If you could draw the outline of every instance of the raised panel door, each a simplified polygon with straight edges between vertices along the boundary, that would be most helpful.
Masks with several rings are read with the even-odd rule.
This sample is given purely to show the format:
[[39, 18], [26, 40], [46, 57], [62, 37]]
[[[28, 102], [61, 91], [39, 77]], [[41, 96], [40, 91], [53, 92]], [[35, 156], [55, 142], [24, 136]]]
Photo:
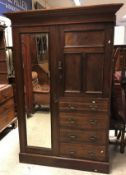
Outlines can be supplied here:
[[[91, 96], [98, 97], [104, 97], [108, 96], [107, 88], [106, 87], [110, 86], [109, 82], [107, 81], [106, 81], [108, 73], [108, 63], [112, 62], [106, 53], [106, 49], [108, 44], [106, 40], [110, 39], [111, 42], [111, 37], [107, 34], [108, 28], [105, 28], [105, 26], [101, 24], [93, 26], [88, 24], [89, 25], [84, 24], [86, 25], [80, 25], [76, 26], [72, 25], [66, 27], [62, 27], [60, 30], [61, 49], [60, 58], [58, 64], [59, 68], [59, 72], [60, 86], [62, 83], [61, 90], [61, 96], [82, 96], [93, 97]], [[110, 74], [111, 70], [109, 70]]]

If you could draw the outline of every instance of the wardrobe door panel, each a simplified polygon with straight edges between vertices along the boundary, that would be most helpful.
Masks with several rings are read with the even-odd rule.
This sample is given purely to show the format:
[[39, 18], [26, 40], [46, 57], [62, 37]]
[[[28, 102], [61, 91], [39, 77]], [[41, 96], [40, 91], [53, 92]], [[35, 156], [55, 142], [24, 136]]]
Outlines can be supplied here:
[[[103, 68], [104, 60], [104, 56], [103, 54], [93, 53], [89, 53], [91, 54], [87, 54], [86, 59], [86, 71], [83, 67], [83, 75], [84, 79], [83, 80], [84, 85], [83, 85], [85, 88], [85, 93], [95, 93], [102, 94], [103, 82]], [[82, 66], [85, 67], [85, 65]]]
[[65, 32], [65, 46], [80, 46], [95, 45], [93, 46], [99, 45], [103, 45], [104, 43], [104, 32], [102, 31], [73, 31], [71, 32]]
[[105, 57], [105, 47], [106, 34], [105, 29], [103, 25], [94, 26], [92, 25], [79, 25], [77, 26], [71, 25], [68, 27], [61, 28], [61, 32], [62, 50], [61, 54], [62, 75], [62, 95], [67, 96], [91, 96], [93, 95], [98, 97], [102, 97], [104, 93], [104, 85], [103, 81], [105, 77], [106, 73], [105, 64], [105, 59], [109, 59]]
[[77, 92], [75, 93], [80, 92], [81, 86], [81, 60], [80, 54], [73, 54], [69, 53], [71, 54], [65, 54], [64, 59], [64, 66], [65, 70], [64, 77], [64, 83], [65, 89], [64, 89], [66, 93], [69, 92]]

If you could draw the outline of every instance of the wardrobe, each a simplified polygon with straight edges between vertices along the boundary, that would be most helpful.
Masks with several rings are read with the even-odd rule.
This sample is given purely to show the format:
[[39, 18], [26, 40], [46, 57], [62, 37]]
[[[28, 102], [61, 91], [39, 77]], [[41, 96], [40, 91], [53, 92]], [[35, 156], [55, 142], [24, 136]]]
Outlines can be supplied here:
[[[123, 4], [108, 4], [106, 5], [88, 6], [72, 8], [52, 9], [11, 13], [7, 13], [6, 16], [12, 20], [14, 52], [14, 61], [16, 77], [17, 107], [19, 125], [20, 147], [20, 152], [19, 157], [21, 162], [68, 168], [98, 172], [109, 173], [109, 130], [110, 108], [112, 69], [113, 62], [112, 58], [113, 44], [113, 34], [116, 19], [115, 14]], [[37, 58], [37, 63], [42, 70], [46, 70], [48, 73], [50, 96], [50, 103], [47, 110], [42, 104], [39, 109], [33, 104], [34, 112], [28, 112], [26, 99], [29, 93], [29, 88], [33, 86], [31, 80], [33, 68], [32, 63], [34, 58]], [[39, 44], [36, 42], [37, 54], [35, 54], [34, 49], [28, 42], [29, 37], [31, 42], [33, 37], [40, 37]], [[44, 84], [37, 79], [39, 86], [40, 89]], [[48, 69], [47, 67], [45, 63], [48, 63]], [[48, 122], [47, 120], [48, 116], [50, 116]], [[33, 120], [32, 124], [28, 123]], [[47, 38], [41, 40], [42, 37]], [[48, 55], [46, 59], [44, 55]], [[41, 122], [45, 119], [45, 123]], [[49, 140], [48, 143], [44, 140]]]

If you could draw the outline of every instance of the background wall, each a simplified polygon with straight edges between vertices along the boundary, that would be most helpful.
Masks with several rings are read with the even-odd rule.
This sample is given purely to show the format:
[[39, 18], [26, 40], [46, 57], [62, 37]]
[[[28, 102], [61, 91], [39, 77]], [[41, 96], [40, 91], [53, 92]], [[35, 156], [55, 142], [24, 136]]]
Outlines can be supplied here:
[[27, 10], [32, 9], [32, 0], [0, 0], [0, 14], [3, 15], [3, 13], [8, 12], [16, 11], [23, 10]]
[[32, 0], [32, 9], [34, 9], [34, 3], [36, 2], [40, 3], [43, 7], [48, 8], [50, 7], [48, 3], [47, 4], [47, 0]]
[[126, 46], [126, 26], [117, 26], [115, 27], [114, 36], [114, 45], [124, 45], [125, 44]]
[[11, 21], [3, 15], [5, 14], [3, 13], [10, 12], [24, 10], [31, 10], [32, 8], [32, 0], [0, 0], [0, 23], [1, 25], [4, 24], [7, 26], [5, 30], [6, 42], [6, 46], [7, 46], [11, 47], [12, 45], [12, 38], [11, 25]]

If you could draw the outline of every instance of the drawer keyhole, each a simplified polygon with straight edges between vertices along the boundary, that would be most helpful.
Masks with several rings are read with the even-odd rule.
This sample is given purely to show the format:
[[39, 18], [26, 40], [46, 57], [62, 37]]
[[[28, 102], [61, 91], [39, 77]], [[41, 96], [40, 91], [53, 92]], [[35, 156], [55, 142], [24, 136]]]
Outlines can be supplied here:
[[76, 124], [76, 120], [72, 118], [71, 118], [68, 120], [70, 124]]

